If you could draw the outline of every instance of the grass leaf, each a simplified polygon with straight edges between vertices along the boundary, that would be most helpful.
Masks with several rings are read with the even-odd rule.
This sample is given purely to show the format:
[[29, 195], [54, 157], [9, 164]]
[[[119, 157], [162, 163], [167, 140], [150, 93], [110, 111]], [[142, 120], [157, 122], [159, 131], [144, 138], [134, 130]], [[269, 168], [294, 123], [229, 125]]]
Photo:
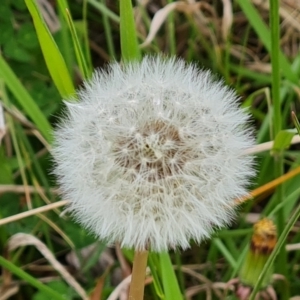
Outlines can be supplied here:
[[174, 300], [174, 299], [178, 300], [183, 299], [175, 274], [169, 254], [165, 252], [163, 252], [159, 254], [161, 267], [162, 279], [165, 296], [164, 300]]
[[139, 60], [141, 59], [141, 55], [137, 40], [137, 37], [135, 27], [133, 12], [131, 0], [120, 0], [120, 31], [121, 45], [122, 57], [124, 61]]
[[52, 78], [56, 86], [62, 97], [66, 97], [74, 93], [74, 87], [64, 59], [61, 54], [50, 32], [41, 15], [37, 5], [34, 0], [25, 0], [28, 9], [33, 19], [34, 24], [39, 41], [44, 57], [47, 67]]
[[75, 52], [77, 60], [81, 73], [82, 74], [84, 79], [87, 79], [91, 77], [91, 74], [88, 68], [83, 52], [81, 48], [77, 33], [75, 27], [70, 13], [68, 9], [66, 9], [66, 14], [67, 20], [71, 33], [73, 44], [74, 44]]
[[275, 138], [272, 150], [273, 155], [274, 153], [278, 154], [283, 153], [281, 152], [286, 149], [290, 146], [293, 136], [294, 138], [295, 132], [287, 130], [282, 130], [280, 131], [279, 131]]
[[298, 119], [295, 113], [292, 111], [292, 119], [297, 130], [298, 134], [299, 136], [300, 134], [300, 124]]

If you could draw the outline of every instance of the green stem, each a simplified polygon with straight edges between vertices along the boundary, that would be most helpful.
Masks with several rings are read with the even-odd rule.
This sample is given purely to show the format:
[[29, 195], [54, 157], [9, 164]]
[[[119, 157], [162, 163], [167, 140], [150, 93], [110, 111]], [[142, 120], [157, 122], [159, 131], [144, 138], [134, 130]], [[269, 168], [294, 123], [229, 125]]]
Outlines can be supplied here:
[[144, 289], [147, 263], [148, 255], [148, 251], [139, 251], [135, 251], [134, 259], [133, 263], [132, 276], [129, 293], [129, 300], [143, 300], [144, 296]]
[[83, 25], [83, 38], [84, 46], [83, 44], [85, 55], [85, 57], [88, 69], [89, 74], [92, 74], [93, 70], [91, 55], [89, 44], [88, 30], [87, 13], [87, 0], [84, 0], [83, 3]]

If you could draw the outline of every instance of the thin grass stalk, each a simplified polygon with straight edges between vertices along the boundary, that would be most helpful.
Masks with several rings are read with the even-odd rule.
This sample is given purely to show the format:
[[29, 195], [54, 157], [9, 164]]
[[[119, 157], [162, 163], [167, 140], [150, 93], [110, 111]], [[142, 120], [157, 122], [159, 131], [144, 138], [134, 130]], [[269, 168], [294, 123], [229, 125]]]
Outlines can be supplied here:
[[89, 74], [92, 74], [92, 70], [93, 68], [92, 64], [91, 53], [89, 45], [88, 27], [87, 16], [87, 0], [84, 0], [83, 3], [82, 16], [83, 14], [83, 37], [84, 43], [83, 47], [85, 55], [87, 66], [89, 70]]
[[60, 45], [60, 49], [63, 57], [65, 60], [68, 69], [70, 74], [73, 76], [74, 52], [74, 51], [70, 34], [66, 17], [65, 10], [68, 9], [70, 10], [68, 3], [64, 0], [59, 0], [57, 1], [58, 7], [58, 13], [61, 26], [60, 33], [59, 33], [61, 41]]

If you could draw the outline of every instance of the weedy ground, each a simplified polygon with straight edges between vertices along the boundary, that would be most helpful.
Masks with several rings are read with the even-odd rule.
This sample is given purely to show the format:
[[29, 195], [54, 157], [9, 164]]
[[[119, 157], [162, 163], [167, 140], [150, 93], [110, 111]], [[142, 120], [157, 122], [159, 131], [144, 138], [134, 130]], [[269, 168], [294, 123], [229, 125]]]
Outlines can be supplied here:
[[[64, 1], [38, 1], [50, 33], [39, 32], [50, 52], [57, 54], [47, 39], [53, 36], [65, 62], [65, 69], [57, 55], [49, 58], [50, 64], [46, 65], [28, 7], [32, 1], [6, 0], [0, 3], [0, 104], [2, 108], [0, 112], [0, 248], [2, 271], [0, 279], [0, 299], [49, 299], [52, 290], [69, 299], [83, 299], [89, 295], [90, 299], [107, 299], [113, 291], [124, 300], [127, 294], [116, 288], [129, 274], [133, 252], [108, 247], [102, 242], [96, 240], [77, 224], [66, 214], [61, 215], [66, 199], [60, 199], [55, 180], [51, 174], [52, 162], [49, 152], [51, 145], [51, 129], [55, 124], [63, 106], [61, 97], [81, 85], [84, 75], [90, 74], [94, 68], [104, 66], [110, 60], [120, 60], [119, 10], [117, 1], [104, 0], [68, 1], [69, 9], [86, 64], [82, 65], [76, 54], [71, 33], [64, 10], [60, 6]], [[138, 1], [134, 9], [136, 26], [143, 54], [160, 53], [182, 57], [187, 61], [212, 70], [216, 77], [221, 78], [241, 96], [241, 106], [249, 109], [258, 145], [275, 139], [275, 144], [255, 147], [257, 175], [250, 184], [253, 198], [244, 200], [238, 210], [238, 215], [230, 228], [216, 231], [212, 238], [199, 246], [192, 244], [191, 250], [170, 252], [180, 288], [186, 299], [236, 299], [231, 285], [226, 284], [229, 280], [236, 278], [250, 242], [253, 223], [266, 216], [274, 220], [282, 242], [272, 270], [281, 279], [272, 283], [280, 299], [299, 299], [300, 295], [300, 224], [297, 218], [300, 190], [299, 149], [297, 136], [291, 112], [299, 116], [300, 83], [300, 4], [298, 0], [280, 0], [278, 25], [280, 30], [280, 40], [276, 43], [276, 22], [269, 26], [276, 16], [269, 1], [253, 0], [215, 1], [193, 1], [152, 0]], [[161, 299], [168, 283], [161, 279], [157, 255], [151, 253], [150, 262], [152, 269], [157, 269], [157, 274], [149, 274], [146, 280], [145, 299]], [[59, 86], [53, 78], [64, 77], [65, 85]], [[51, 67], [56, 66], [57, 75], [51, 74]], [[69, 271], [75, 280], [67, 278]], [[122, 284], [127, 287], [126, 279]]]

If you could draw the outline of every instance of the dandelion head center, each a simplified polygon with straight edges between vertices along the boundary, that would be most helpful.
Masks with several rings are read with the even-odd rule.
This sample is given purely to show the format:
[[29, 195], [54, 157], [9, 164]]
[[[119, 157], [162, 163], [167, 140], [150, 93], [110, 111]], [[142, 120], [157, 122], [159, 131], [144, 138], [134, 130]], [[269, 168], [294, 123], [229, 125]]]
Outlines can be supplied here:
[[184, 141], [179, 132], [178, 128], [167, 122], [160, 120], [154, 120], [145, 123], [137, 128], [131, 135], [119, 138], [116, 143], [114, 143], [115, 162], [120, 166], [125, 173], [130, 173], [132, 180], [134, 180], [136, 176], [141, 176], [145, 179], [150, 182], [164, 178], [176, 174], [183, 166], [186, 159], [184, 153], [179, 153], [179, 150]]

